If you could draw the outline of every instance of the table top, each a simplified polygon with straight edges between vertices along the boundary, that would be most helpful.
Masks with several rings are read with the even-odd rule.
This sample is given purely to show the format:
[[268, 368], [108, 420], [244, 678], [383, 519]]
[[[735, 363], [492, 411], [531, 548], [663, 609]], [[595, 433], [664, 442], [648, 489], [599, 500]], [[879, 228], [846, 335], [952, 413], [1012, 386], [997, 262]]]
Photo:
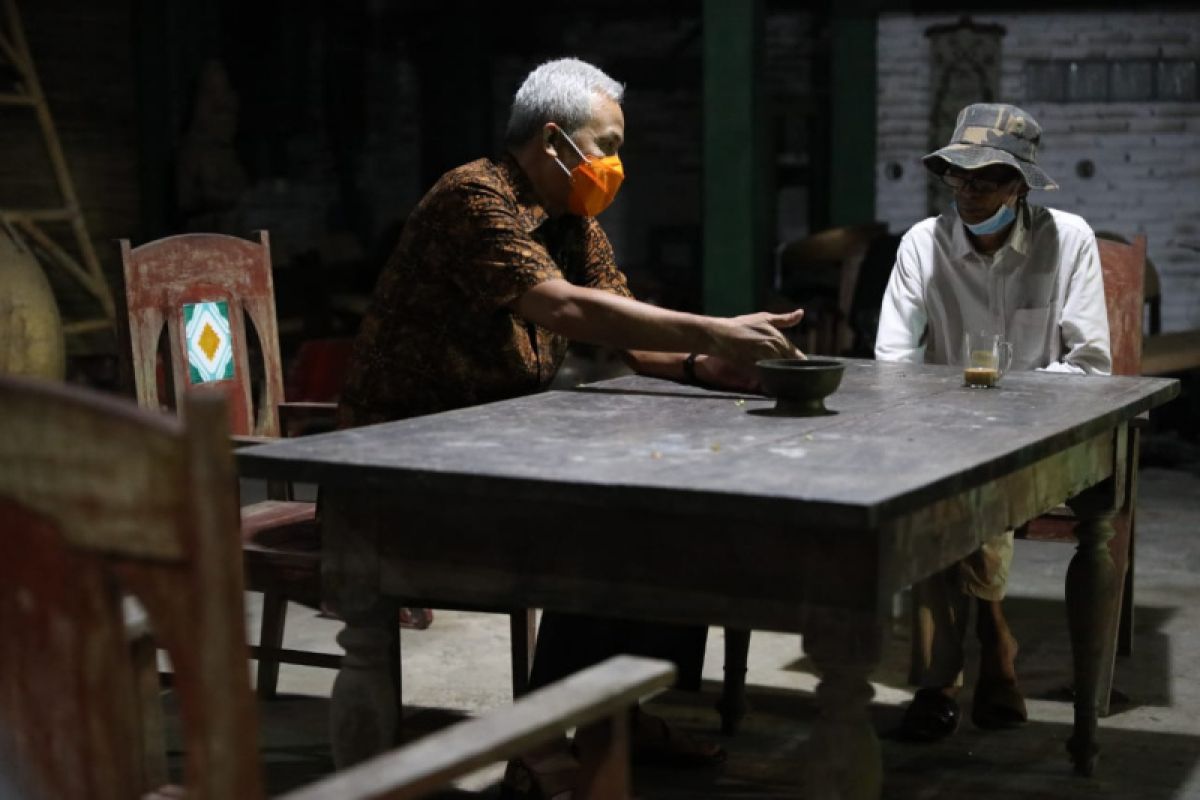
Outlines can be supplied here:
[[685, 502], [690, 513], [732, 514], [746, 518], [820, 514], [824, 524], [867, 529], [946, 494], [976, 486], [1098, 434], [1176, 396], [1179, 382], [1156, 378], [1103, 378], [1034, 372], [1010, 373], [997, 389], [966, 389], [959, 368], [846, 359], [846, 372], [840, 389], [826, 401], [828, 416], [796, 417], [774, 414], [774, 401], [760, 396], [712, 391], [650, 378], [629, 377], [418, 418], [278, 442], [237, 451], [239, 471], [245, 477], [276, 478], [414, 494], [452, 491], [467, 500], [536, 498], [551, 490], [557, 500], [631, 509]]

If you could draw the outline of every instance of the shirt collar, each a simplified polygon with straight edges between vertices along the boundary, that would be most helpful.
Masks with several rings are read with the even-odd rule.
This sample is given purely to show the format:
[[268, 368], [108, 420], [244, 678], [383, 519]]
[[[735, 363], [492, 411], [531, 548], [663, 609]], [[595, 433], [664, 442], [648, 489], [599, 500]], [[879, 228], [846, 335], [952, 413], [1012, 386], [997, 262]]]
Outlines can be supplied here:
[[1017, 214], [1013, 230], [1006, 244], [1020, 255], [1027, 255], [1028, 250], [1030, 213], [1027, 202], [1021, 199], [1018, 203]]
[[[1009, 247], [1022, 256], [1026, 255], [1028, 250], [1030, 210], [1027, 203], [1020, 201], [1017, 215], [1009, 236], [995, 255]], [[973, 254], [978, 255], [967, 234], [967, 229], [955, 210], [951, 209], [948, 213], [952, 214], [953, 222], [952, 242], [956, 258], [964, 258]]]
[[518, 216], [524, 229], [528, 233], [538, 229], [549, 217], [548, 213], [537, 199], [532, 183], [511, 154], [506, 153], [497, 163], [502, 175], [511, 188], [518, 208]]

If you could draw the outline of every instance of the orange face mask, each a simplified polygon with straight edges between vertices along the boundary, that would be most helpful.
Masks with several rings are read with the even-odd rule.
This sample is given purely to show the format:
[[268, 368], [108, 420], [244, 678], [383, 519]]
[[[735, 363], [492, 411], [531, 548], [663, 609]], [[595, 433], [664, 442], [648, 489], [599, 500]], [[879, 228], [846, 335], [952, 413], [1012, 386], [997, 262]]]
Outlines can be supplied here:
[[576, 152], [581, 161], [574, 169], [568, 171], [564, 164], [556, 158], [560, 166], [570, 177], [572, 184], [567, 203], [569, 212], [581, 216], [596, 216], [605, 210], [613, 201], [624, 179], [623, 166], [618, 156], [614, 155], [596, 159], [588, 159], [568, 136], [560, 130], [562, 136]]

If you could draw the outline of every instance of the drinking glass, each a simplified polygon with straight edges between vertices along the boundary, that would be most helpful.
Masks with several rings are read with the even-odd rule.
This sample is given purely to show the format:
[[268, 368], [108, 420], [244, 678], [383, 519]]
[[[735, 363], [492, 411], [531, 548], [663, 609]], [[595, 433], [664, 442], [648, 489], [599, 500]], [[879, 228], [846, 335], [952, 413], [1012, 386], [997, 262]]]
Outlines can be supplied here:
[[998, 385], [1000, 381], [1011, 365], [1012, 355], [1012, 344], [1002, 340], [1001, 335], [979, 332], [966, 332], [964, 336], [964, 384], [971, 388], [992, 388]]

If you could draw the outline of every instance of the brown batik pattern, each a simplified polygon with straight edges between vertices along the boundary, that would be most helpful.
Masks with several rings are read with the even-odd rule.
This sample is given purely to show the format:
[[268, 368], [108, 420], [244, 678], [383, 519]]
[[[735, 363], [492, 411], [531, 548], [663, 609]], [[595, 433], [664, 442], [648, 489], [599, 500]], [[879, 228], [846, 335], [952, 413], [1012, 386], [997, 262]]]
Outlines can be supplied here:
[[531, 185], [514, 160], [507, 157], [500, 161], [478, 160], [446, 173], [422, 200], [407, 221], [399, 243], [380, 275], [371, 304], [357, 337], [339, 409], [339, 425], [348, 427], [419, 415], [525, 395], [545, 388], [560, 366], [568, 344], [566, 338], [524, 320], [507, 306], [535, 285], [556, 278], [630, 297], [625, 276], [618, 270], [609, 241], [595, 219], [570, 215], [551, 219], [535, 198]]

